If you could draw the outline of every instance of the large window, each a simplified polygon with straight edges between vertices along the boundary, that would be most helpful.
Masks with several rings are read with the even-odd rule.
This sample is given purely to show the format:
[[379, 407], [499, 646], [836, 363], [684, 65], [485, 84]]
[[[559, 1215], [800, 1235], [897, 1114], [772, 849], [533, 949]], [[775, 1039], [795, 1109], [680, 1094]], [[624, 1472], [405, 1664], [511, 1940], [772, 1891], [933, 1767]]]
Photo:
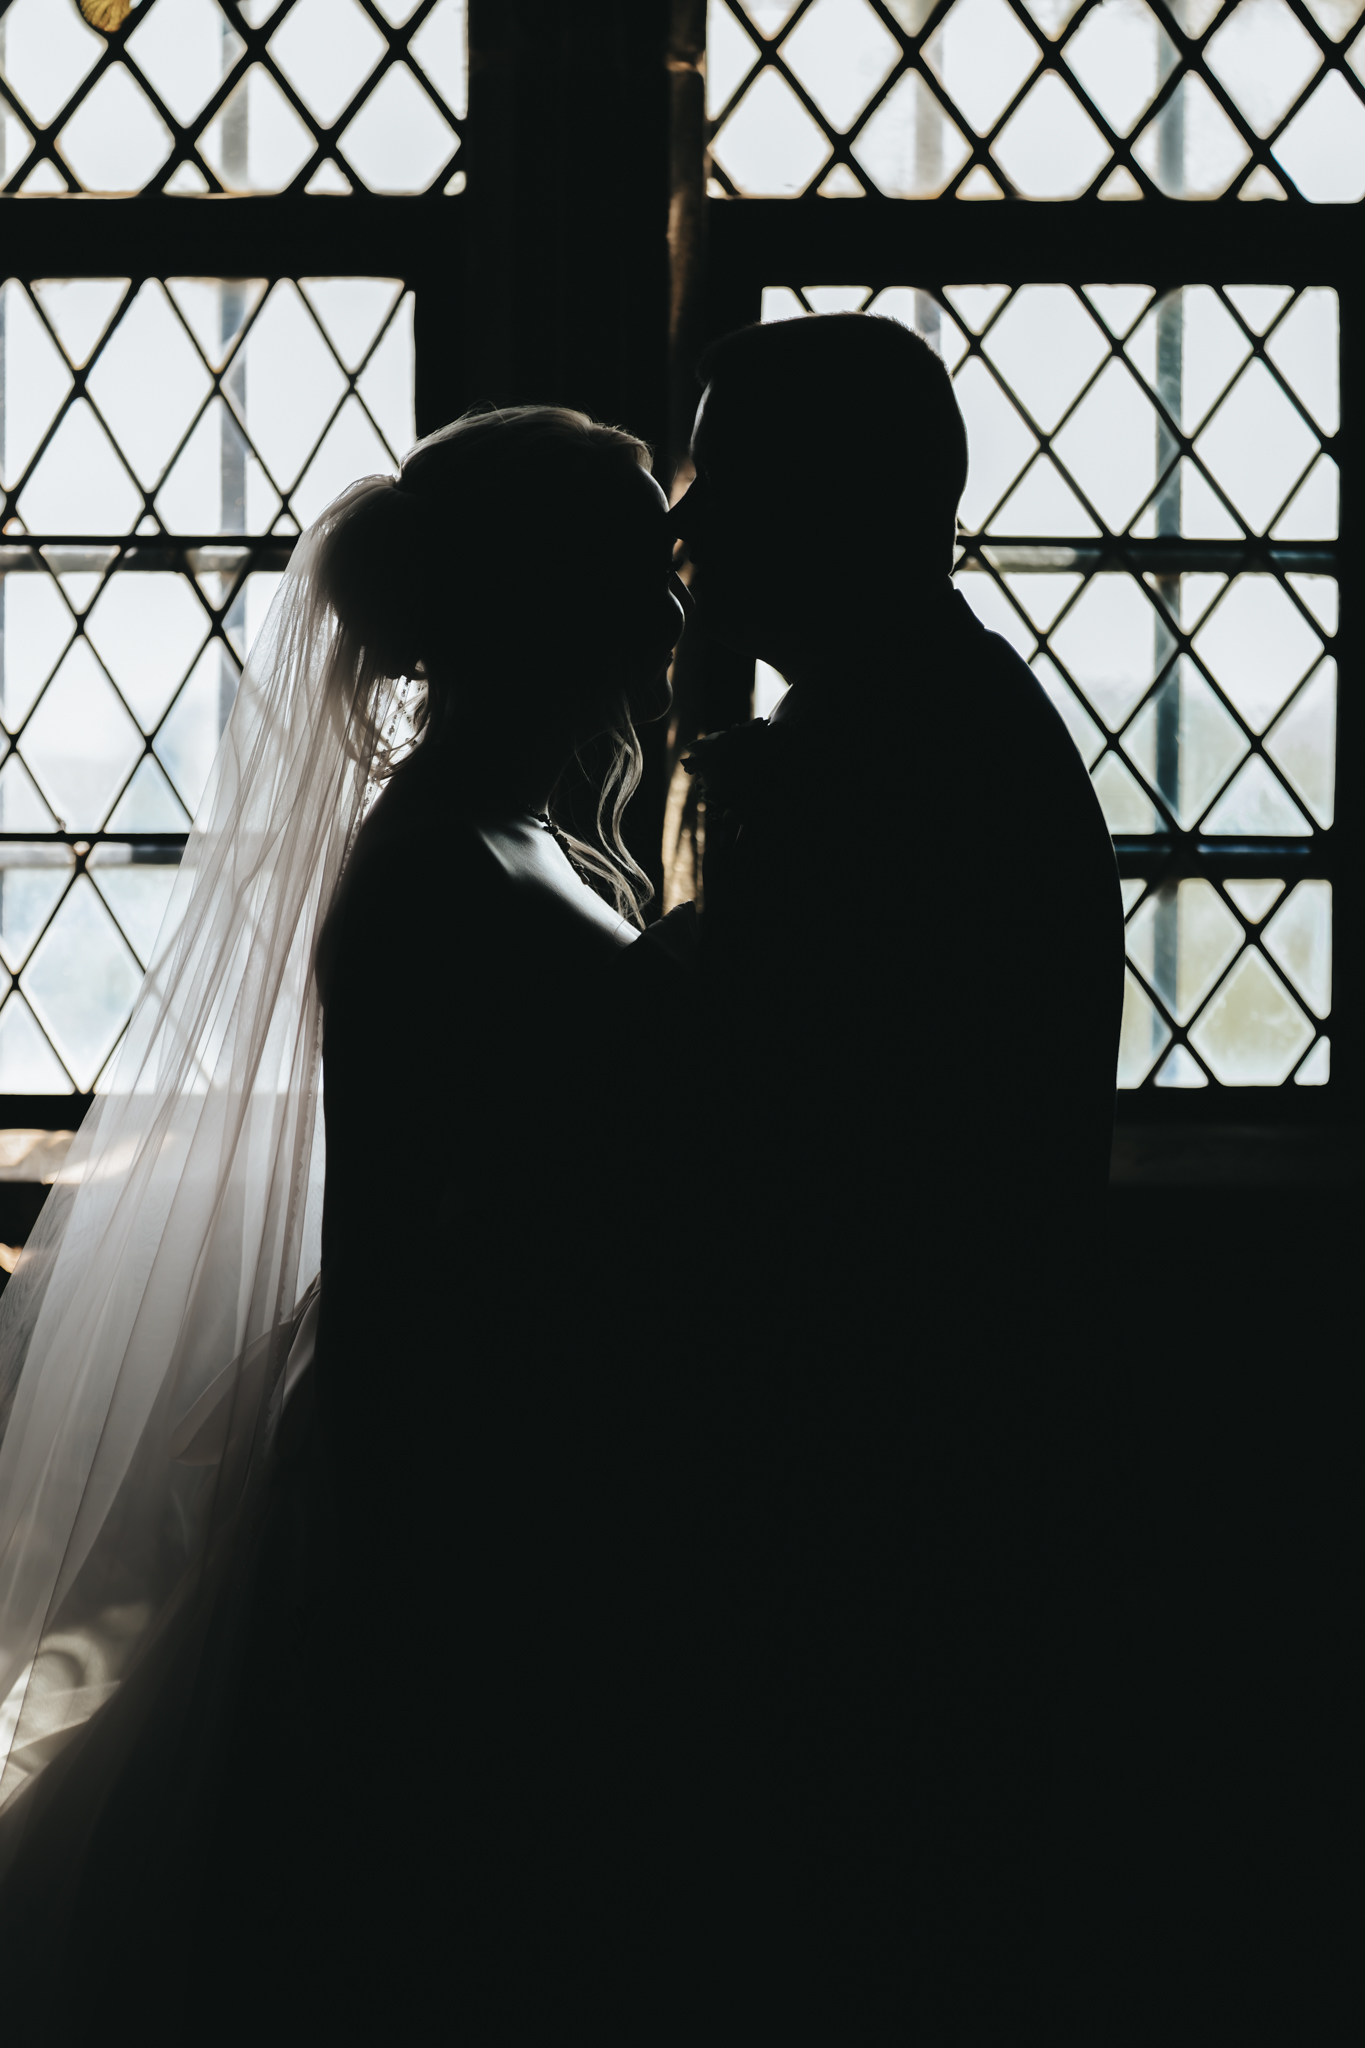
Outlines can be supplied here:
[[144, 0], [93, 0], [88, 11], [108, 32], [89, 27], [72, 0], [11, 0], [0, 14], [0, 188], [22, 195], [163, 191], [171, 194], [307, 192], [313, 194], [458, 192], [465, 178], [455, 164], [466, 107], [465, 0], [291, 0]]
[[[944, 355], [968, 426], [971, 460], [956, 581], [982, 619], [1014, 643], [1054, 700], [1090, 772], [1116, 844], [1128, 921], [1128, 977], [1118, 1078], [1124, 1114], [1204, 1119], [1266, 1113], [1314, 1117], [1360, 1077], [1352, 998], [1358, 901], [1348, 857], [1354, 788], [1352, 743], [1353, 621], [1337, 597], [1354, 484], [1348, 432], [1358, 313], [1344, 254], [1365, 185], [1365, 8], [1346, 1], [1062, 1], [709, 0], [712, 327], [863, 307], [904, 320]], [[1046, 829], [1019, 791], [1020, 858], [1043, 860]], [[782, 685], [760, 666], [753, 701], [761, 713]]]
[[248, 650], [288, 556], [288, 543], [354, 476], [392, 468], [413, 439], [412, 300], [398, 281], [378, 278], [228, 279], [10, 279], [0, 293], [0, 462], [10, 507], [0, 551], [0, 828], [0, 1093], [39, 1096], [94, 1088], [126, 1023]]
[[393, 469], [415, 437], [415, 281], [439, 310], [462, 190], [467, 67], [463, 0], [143, 0], [12, 0], [0, 5], [0, 188], [11, 274], [0, 284], [0, 1089], [13, 1122], [72, 1122], [108, 1070], [130, 1012], [242, 668], [299, 531], [355, 476]]
[[1358, 0], [1067, 0], [709, 0], [707, 69], [714, 187], [718, 194], [999, 198], [1135, 200], [1154, 195], [1357, 201], [1365, 194], [1365, 46]]
[[[1337, 301], [1330, 289], [1196, 286], [1156, 296], [1150, 285], [1000, 286], [766, 289], [764, 319], [863, 306], [905, 321], [944, 354], [967, 422], [972, 460], [957, 581], [979, 615], [1031, 661], [1089, 767], [1119, 853], [1129, 925], [1129, 967], [1118, 1077], [1122, 1089], [1327, 1083], [1330, 1074], [1331, 868], [1337, 691], [1336, 468], [1324, 450], [1338, 423]], [[779, 680], [760, 672], [755, 699], [770, 703]]]
[[[1034, 667], [1076, 740], [1114, 832], [1131, 920], [1121, 1115], [1324, 1115], [1359, 1083], [1356, 634], [1347, 578], [1361, 460], [1354, 452], [1365, 299], [1350, 263], [1365, 184], [1365, 0], [708, 0], [705, 74], [663, 65], [669, 8], [652, 0], [568, 39], [530, 9], [479, 16], [475, 106], [468, 107], [464, 0], [88, 0], [0, 0], [0, 202], [8, 237], [0, 316], [0, 688], [0, 1089], [16, 1121], [71, 1118], [108, 1063], [251, 636], [299, 529], [334, 490], [477, 398], [563, 397], [659, 437], [666, 352], [667, 91], [676, 87], [672, 180], [710, 189], [709, 226], [689, 241], [705, 303], [672, 306], [680, 390], [702, 340], [746, 320], [869, 303], [916, 326], [950, 362], [972, 436], [959, 586]], [[755, 677], [699, 655], [705, 725], [744, 715]], [[568, 116], [590, 90], [623, 175], [603, 182]], [[682, 845], [686, 777], [669, 784], [661, 749], [633, 816], [668, 798], [668, 846]], [[1046, 826], [1019, 792], [1019, 862], [1044, 885]], [[695, 86], [695, 129], [675, 124]], [[666, 895], [695, 881], [679, 861]]]

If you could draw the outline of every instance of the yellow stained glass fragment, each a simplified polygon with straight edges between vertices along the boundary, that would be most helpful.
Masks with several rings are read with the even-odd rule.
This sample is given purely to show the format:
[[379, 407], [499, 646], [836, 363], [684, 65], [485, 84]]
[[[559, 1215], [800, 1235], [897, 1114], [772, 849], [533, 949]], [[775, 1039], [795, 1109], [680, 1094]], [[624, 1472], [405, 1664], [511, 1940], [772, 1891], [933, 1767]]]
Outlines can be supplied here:
[[106, 34], [112, 33], [121, 27], [131, 11], [132, 0], [79, 0], [80, 10], [86, 21], [94, 28]]

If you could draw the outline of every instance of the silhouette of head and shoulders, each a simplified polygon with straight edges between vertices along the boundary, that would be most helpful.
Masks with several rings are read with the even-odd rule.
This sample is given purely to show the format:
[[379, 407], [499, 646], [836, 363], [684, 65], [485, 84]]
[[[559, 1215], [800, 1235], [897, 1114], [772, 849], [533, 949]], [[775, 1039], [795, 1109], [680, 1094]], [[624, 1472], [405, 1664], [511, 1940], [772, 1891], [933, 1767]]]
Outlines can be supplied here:
[[923, 339], [892, 319], [866, 314], [833, 314], [740, 329], [711, 345], [698, 366], [702, 392], [691, 445], [696, 478], [672, 515], [694, 565], [699, 618], [715, 638], [774, 667], [791, 686], [774, 716], [790, 758], [819, 756], [845, 783], [912, 790], [911, 815], [937, 820], [970, 808], [980, 828], [1039, 809], [1061, 810], [1070, 829], [1106, 858], [1109, 846], [1086, 773], [1059, 716], [1036, 679], [1008, 643], [984, 629], [952, 582], [959, 506], [968, 472], [968, 437], [946, 365]]
[[[867, 1074], [895, 1067], [950, 1154], [963, 1121], [977, 1130], [1055, 1114], [1053, 1035], [1068, 1032], [1067, 1085], [1084, 1108], [1088, 1152], [1105, 1160], [1122, 971], [1122, 923], [1112, 845], [1083, 761], [1041, 684], [1009, 643], [984, 629], [952, 582], [957, 508], [967, 479], [968, 441], [946, 366], [924, 341], [894, 321], [853, 313], [740, 329], [704, 355], [693, 449], [697, 479], [672, 516], [695, 564], [698, 615], [717, 638], [777, 669], [791, 686], [775, 725], [742, 728], [696, 749], [707, 797], [707, 910], [717, 971], [743, 991], [740, 1033], [763, 1049], [775, 1095], [808, 1105], [836, 1099], [836, 1124]], [[1037, 871], [1022, 830], [1046, 842], [1046, 914]], [[929, 1074], [941, 1083], [931, 1115], [922, 1095]]]
[[796, 688], [789, 705], [829, 698], [861, 654], [905, 646], [949, 619], [956, 512], [968, 472], [965, 429], [943, 361], [918, 337], [895, 321], [864, 315], [832, 315], [739, 330], [711, 346], [698, 370], [703, 387], [692, 443], [696, 479], [673, 516], [695, 566], [703, 615], [716, 637], [776, 668]]
[[[648, 448], [637, 437], [564, 407], [477, 408], [417, 445], [395, 479], [370, 478], [337, 503], [322, 541], [317, 576], [339, 626], [339, 674], [360, 693], [377, 678], [420, 678], [418, 739], [391, 775], [364, 823], [329, 918], [318, 961], [333, 1020], [337, 1006], [336, 960], [348, 954], [367, 990], [376, 953], [395, 956], [400, 974], [431, 954], [465, 958], [481, 910], [499, 963], [516, 952], [515, 935], [550, 922], [573, 938], [629, 940], [639, 920], [635, 888], [645, 881], [630, 861], [608, 803], [600, 845], [574, 840], [555, 818], [556, 791], [578, 749], [598, 742], [613, 776], [612, 795], [628, 795], [639, 775], [635, 719], [656, 717], [668, 694], [663, 677], [689, 601], [671, 571], [666, 499], [650, 472]], [[405, 879], [426, 865], [432, 886], [413, 892]]]

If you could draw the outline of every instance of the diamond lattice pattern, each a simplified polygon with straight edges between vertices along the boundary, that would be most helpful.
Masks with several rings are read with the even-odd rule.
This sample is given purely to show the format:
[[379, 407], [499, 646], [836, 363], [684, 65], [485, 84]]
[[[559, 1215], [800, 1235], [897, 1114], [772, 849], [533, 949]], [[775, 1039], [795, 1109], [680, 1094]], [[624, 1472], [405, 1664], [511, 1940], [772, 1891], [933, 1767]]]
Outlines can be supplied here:
[[356, 476], [393, 469], [414, 438], [412, 295], [388, 278], [170, 279], [134, 285], [123, 279], [8, 281], [0, 292], [0, 476], [5, 496], [0, 581], [0, 1094], [85, 1091], [95, 1084], [123, 1030], [168, 901], [185, 836], [206, 783], [249, 647], [261, 626], [296, 534]]
[[1355, 202], [1365, 194], [1365, 0], [1243, 0], [1232, 8], [1170, 0], [1106, 0], [1089, 8], [1063, 0], [838, 0], [709, 0], [706, 86], [715, 196], [857, 196], [1067, 199], [1089, 194], [1117, 202], [1153, 196]]
[[161, 190], [178, 194], [305, 192], [456, 193], [465, 177], [455, 166], [467, 107], [466, 0], [382, 0], [379, 8], [344, 0], [141, 0], [120, 28], [106, 36], [87, 26], [72, 0], [13, 0], [0, 15], [0, 190], [23, 195]]
[[[1147, 286], [772, 287], [762, 295], [765, 321], [858, 309], [896, 318], [931, 342], [949, 366], [968, 429], [970, 470], [960, 518], [959, 586], [980, 617], [1028, 661], [1061, 715], [1091, 775], [1112, 834], [1143, 866], [1142, 841], [1206, 847], [1210, 878], [1125, 880], [1131, 943], [1119, 1083], [1162, 1086], [1321, 1084], [1330, 1057], [1321, 1027], [1330, 1006], [1331, 894], [1329, 883], [1222, 879], [1218, 847], [1278, 841], [1299, 875], [1334, 815], [1337, 680], [1336, 469], [1326, 447], [1338, 425], [1337, 298], [1331, 290], [1199, 285], [1158, 297]], [[759, 669], [755, 715], [769, 709], [781, 680]]]

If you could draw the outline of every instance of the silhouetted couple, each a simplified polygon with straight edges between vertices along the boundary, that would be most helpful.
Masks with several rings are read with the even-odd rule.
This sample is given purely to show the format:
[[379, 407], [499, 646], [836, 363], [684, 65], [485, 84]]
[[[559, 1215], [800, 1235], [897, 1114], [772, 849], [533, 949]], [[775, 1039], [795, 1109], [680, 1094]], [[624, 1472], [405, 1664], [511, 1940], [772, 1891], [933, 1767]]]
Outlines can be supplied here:
[[[839, 315], [733, 334], [705, 359], [691, 488], [671, 513], [634, 438], [553, 407], [469, 414], [339, 501], [309, 540], [312, 594], [338, 621], [325, 687], [380, 793], [349, 852], [321, 942], [327, 1161], [316, 1365], [295, 1347], [282, 1387], [275, 1490], [217, 1839], [213, 1926], [253, 1930], [308, 2009], [373, 1999], [403, 2031], [439, 1999], [442, 2031], [471, 2042], [1024, 2040], [1047, 2000], [1034, 1972], [1052, 1699], [1108, 1556], [1091, 1403], [1105, 1363], [1092, 1308], [1121, 1002], [1122, 927], [1113, 854], [1083, 763], [1036, 681], [949, 586], [967, 446], [946, 370], [923, 342], [890, 321]], [[708, 632], [776, 668], [791, 685], [772, 718], [696, 745], [705, 798], [705, 901], [645, 925], [646, 887], [618, 833], [640, 760], [632, 719], [661, 714], [668, 656], [691, 602], [671, 567], [681, 537]], [[555, 786], [589, 742], [609, 759], [595, 846], [556, 823]], [[380, 713], [385, 678], [419, 685]]]
[[[880, 2028], [1029, 2022], [1052, 1697], [1106, 1548], [1089, 1404], [1106, 1365], [1093, 1305], [1122, 995], [1121, 915], [1112, 847], [1082, 762], [1039, 684], [949, 586], [966, 435], [940, 359], [898, 324], [849, 315], [739, 332], [711, 351], [694, 439], [696, 480], [671, 515], [629, 437], [547, 410], [468, 418], [413, 453], [397, 486], [336, 537], [329, 584], [338, 612], [429, 685], [429, 729], [365, 824], [323, 944], [328, 1171], [319, 1385], [356, 1546], [351, 1588], [389, 1617], [356, 1761], [370, 1840], [387, 1841], [419, 1953], [446, 1942], [452, 2020], [522, 2039], [579, 2031], [628, 2039], [868, 2038]], [[552, 824], [554, 787], [576, 746], [609, 731], [620, 763], [603, 818], [631, 786], [632, 714], [658, 715], [660, 674], [685, 604], [668, 557], [684, 541], [708, 631], [779, 670], [790, 686], [773, 717], [697, 746], [706, 806], [705, 901], [637, 932], [640, 888], [610, 830], [593, 863]]]
[[[447, 1928], [451, 2009], [511, 2038], [867, 2039], [880, 2029], [1029, 2023], [1051, 1697], [1106, 1548], [1088, 1407], [1106, 1362], [1091, 1304], [1108, 1159], [1122, 975], [1121, 911], [1111, 844], [1081, 760], [1038, 683], [949, 587], [966, 436], [941, 360], [898, 324], [851, 315], [741, 331], [710, 352], [694, 439], [696, 480], [671, 515], [628, 438], [544, 411], [468, 419], [422, 446], [371, 515], [403, 536], [339, 535], [331, 588], [338, 611], [426, 670], [429, 733], [376, 806], [353, 857], [324, 950], [328, 1179], [320, 1381], [346, 1501], [382, 1500], [389, 1528], [355, 1530], [396, 1639], [374, 1674], [394, 1731], [360, 1768], [377, 1801], [370, 1825], [420, 1877], [405, 1909]], [[636, 932], [639, 880], [617, 869], [612, 909], [578, 879], [602, 875], [551, 823], [554, 786], [577, 744], [659, 711], [658, 674], [683, 615], [668, 550], [683, 539], [709, 632], [777, 668], [791, 686], [773, 717], [697, 746], [706, 806], [705, 901]], [[404, 1307], [372, 1287], [376, 1241], [398, 1235]], [[420, 1075], [421, 1133], [395, 1129], [396, 1080]], [[385, 560], [420, 560], [416, 598]]]

